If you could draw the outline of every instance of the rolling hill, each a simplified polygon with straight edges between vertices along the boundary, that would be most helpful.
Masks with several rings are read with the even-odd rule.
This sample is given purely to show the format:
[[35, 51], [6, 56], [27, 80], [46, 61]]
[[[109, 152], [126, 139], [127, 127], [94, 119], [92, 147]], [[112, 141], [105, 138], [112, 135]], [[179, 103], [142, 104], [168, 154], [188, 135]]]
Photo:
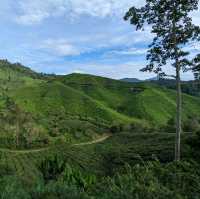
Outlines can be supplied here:
[[[11, 64], [6, 61], [0, 61], [0, 79], [1, 97], [0, 102], [2, 115], [9, 115], [9, 103], [5, 101], [8, 99], [21, 111], [21, 115], [26, 118], [31, 118], [30, 121], [23, 122], [26, 124], [24, 128], [26, 133], [27, 126], [31, 126], [44, 139], [48, 139], [50, 143], [53, 137], [72, 142], [76, 142], [86, 140], [90, 140], [98, 135], [109, 131], [110, 127], [118, 125], [126, 126], [132, 124], [143, 127], [161, 127], [166, 125], [168, 121], [175, 117], [176, 99], [175, 91], [149, 82], [139, 83], [134, 84], [91, 75], [73, 74], [62, 76], [49, 75], [39, 74], [19, 64]], [[194, 117], [200, 117], [200, 102], [199, 98], [184, 94], [183, 96], [184, 100], [183, 118], [185, 121], [189, 118]], [[4, 120], [5, 128], [9, 126], [8, 122], [10, 116], [5, 116]], [[34, 140], [37, 140], [37, 135], [33, 132]], [[20, 122], [16, 120], [16, 124], [13, 124], [13, 128]], [[9, 133], [13, 131], [8, 129]], [[17, 114], [15, 110], [13, 114]]]
[[[175, 91], [150, 83], [141, 83], [133, 84], [96, 76], [79, 74], [74, 74], [63, 76], [54, 76], [42, 75], [34, 72], [29, 69], [18, 64], [13, 65], [6, 62], [0, 62], [0, 79], [2, 87], [7, 87], [7, 95], [11, 97], [21, 108], [36, 115], [43, 115], [44, 117], [53, 112], [60, 114], [62, 112], [74, 116], [78, 116], [84, 118], [88, 118], [92, 120], [108, 123], [128, 123], [136, 121], [137, 122], [144, 120], [150, 123], [161, 125], [166, 124], [168, 120], [175, 116]], [[184, 117], [200, 115], [200, 105], [199, 98], [193, 97], [188, 95], [184, 95]]]
[[[92, 75], [73, 74], [59, 78], [58, 78], [62, 83], [82, 92], [83, 92], [89, 96], [116, 111], [131, 118], [136, 118], [140, 120], [145, 120], [152, 124], [162, 125], [166, 124], [168, 120], [175, 116], [176, 96], [175, 91], [157, 85], [152, 83], [139, 83], [135, 84], [122, 82], [106, 78], [91, 76]], [[199, 111], [200, 103], [198, 98], [193, 97], [183, 94], [184, 102], [184, 118], [187, 119], [187, 117], [194, 115], [199, 115]]]

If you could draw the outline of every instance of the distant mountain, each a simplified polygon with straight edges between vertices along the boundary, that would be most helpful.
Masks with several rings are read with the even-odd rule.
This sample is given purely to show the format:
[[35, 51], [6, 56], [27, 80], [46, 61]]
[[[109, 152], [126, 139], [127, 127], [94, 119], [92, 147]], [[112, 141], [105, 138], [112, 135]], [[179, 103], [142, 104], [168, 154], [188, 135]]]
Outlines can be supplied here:
[[[154, 77], [144, 80], [140, 80], [136, 78], [125, 78], [120, 80], [120, 81], [132, 83], [148, 82], [151, 83], [164, 87], [175, 90], [176, 88], [176, 81], [173, 79], [160, 79], [159, 81], [158, 77]], [[200, 81], [196, 81], [192, 80], [190, 81], [182, 81], [182, 92], [193, 96], [200, 96]]]
[[137, 83], [143, 81], [136, 78], [122, 78], [124, 79], [120, 79], [120, 81], [133, 83]]
[[154, 78], [145, 79], [147, 80], [142, 80], [135, 78], [126, 78], [120, 79], [120, 81], [132, 83], [135, 83], [149, 81], [157, 81], [158, 79], [158, 77], [152, 77]]
[[147, 79], [144, 81], [158, 81], [160, 79], [158, 77], [155, 77]]

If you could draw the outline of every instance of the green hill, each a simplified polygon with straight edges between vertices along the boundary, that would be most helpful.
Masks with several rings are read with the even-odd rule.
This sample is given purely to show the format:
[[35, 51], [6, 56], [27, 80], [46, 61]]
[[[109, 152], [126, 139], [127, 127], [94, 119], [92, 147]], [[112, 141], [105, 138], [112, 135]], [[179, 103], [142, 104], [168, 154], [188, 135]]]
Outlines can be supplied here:
[[[168, 120], [175, 116], [176, 100], [176, 95], [175, 91], [171, 90], [155, 85], [151, 83], [142, 83], [132, 84], [100, 77], [97, 77], [89, 75], [76, 74], [72, 74], [67, 76], [59, 78], [58, 79], [65, 84], [78, 90], [83, 92], [93, 98], [99, 101], [106, 106], [107, 106], [122, 114], [132, 118], [142, 119], [154, 124], [161, 125], [166, 124]], [[184, 119], [186, 119], [190, 116], [195, 115], [199, 116], [200, 104], [199, 98], [192, 97], [184, 94], [183, 96], [184, 100], [184, 107], [183, 111]]]
[[[0, 80], [1, 96], [0, 101], [3, 125], [2, 131], [7, 133], [2, 133], [3, 140], [8, 135], [16, 134], [16, 129], [21, 128], [25, 132], [20, 131], [23, 135], [27, 134], [27, 139], [32, 135], [34, 142], [45, 143], [50, 143], [58, 139], [63, 141], [72, 142], [79, 142], [93, 139], [100, 134], [108, 132], [110, 127], [115, 126], [122, 126], [119, 128], [126, 128], [133, 129], [129, 125], [135, 126], [136, 125], [142, 128], [153, 127], [161, 127], [166, 125], [168, 121], [175, 117], [176, 103], [176, 96], [175, 91], [150, 83], [138, 83], [134, 84], [90, 75], [74, 74], [63, 76], [47, 75], [39, 74], [19, 64], [11, 64], [6, 61], [0, 61]], [[184, 94], [183, 107], [183, 119], [185, 121], [193, 117], [200, 117], [200, 103], [199, 98]], [[13, 123], [8, 123], [15, 114], [18, 114]], [[34, 129], [33, 132], [29, 129]], [[40, 139], [37, 138], [39, 134]], [[39, 144], [32, 144], [37, 146]]]

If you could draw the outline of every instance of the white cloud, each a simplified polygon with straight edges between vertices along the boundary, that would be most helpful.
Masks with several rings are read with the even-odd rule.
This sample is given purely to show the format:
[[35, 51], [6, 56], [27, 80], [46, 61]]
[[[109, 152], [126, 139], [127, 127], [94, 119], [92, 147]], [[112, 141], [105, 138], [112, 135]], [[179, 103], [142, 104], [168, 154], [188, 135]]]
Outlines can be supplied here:
[[72, 71], [72, 73], [82, 74], [86, 74], [87, 73], [83, 70], [81, 70], [77, 69], [77, 70]]
[[16, 19], [16, 23], [17, 22], [24, 25], [30, 25], [38, 23], [42, 22], [41, 21], [49, 16], [47, 13], [34, 13], [30, 14], [28, 16], [28, 14], [20, 16], [19, 15]]
[[54, 54], [58, 56], [67, 56], [80, 55], [82, 51], [75, 46], [69, 43], [67, 40], [63, 39], [53, 40], [55, 39], [47, 39], [49, 40], [45, 40], [39, 47], [40, 49], [45, 50], [50, 53]]
[[123, 15], [127, 11], [130, 6], [135, 5], [141, 5], [144, 0], [117, 0], [47, 0], [43, 1], [39, 0], [19, 0], [18, 5], [19, 11], [16, 20], [18, 23], [26, 25], [37, 24], [50, 17], [61, 16], [66, 16], [71, 19], [77, 18], [83, 15], [88, 15], [90, 16], [104, 18], [104, 17], [116, 15], [116, 16]]
[[197, 25], [200, 25], [200, 3], [199, 5], [199, 9], [193, 12], [191, 15], [193, 19], [193, 23]]
[[[138, 0], [132, 1], [134, 0], [122, 0], [124, 1], [118, 0], [83, 0], [72, 0], [71, 2], [72, 8], [72, 12], [77, 15], [81, 15], [84, 14], [99, 17], [104, 17], [114, 15], [118, 15], [124, 12], [132, 5], [139, 2]], [[140, 4], [142, 3], [140, 0]]]
[[184, 51], [195, 52], [193, 51], [200, 52], [200, 44], [195, 42], [194, 44], [193, 42], [191, 43], [187, 46], [182, 49], [186, 50]]
[[[155, 73], [143, 72], [140, 71], [141, 68], [145, 67], [146, 63], [145, 61], [129, 61], [131, 62], [127, 62], [118, 64], [103, 64], [97, 63], [77, 64], [71, 64], [71, 65], [73, 69], [66, 72], [64, 73], [68, 74], [72, 73], [75, 71], [84, 71], [85, 74], [89, 74], [101, 76], [115, 79], [130, 78], [138, 78], [142, 80], [151, 78], [156, 76], [156, 74]], [[185, 80], [189, 80], [193, 79], [193, 74], [190, 72], [186, 73], [182, 73], [182, 79]], [[174, 71], [172, 67], [166, 67], [166, 70], [172, 74], [174, 74]], [[64, 69], [66, 71], [65, 66]]]
[[145, 55], [147, 53], [147, 49], [133, 48], [129, 48], [131, 49], [123, 50], [115, 50], [110, 52], [111, 54], [126, 55]]
[[[95, 75], [112, 78], [116, 79], [120, 79], [126, 77], [130, 77], [130, 78], [134, 77], [136, 78], [145, 79], [150, 78], [155, 76], [155, 74], [146, 73], [140, 72], [140, 69], [145, 66], [145, 63], [141, 61], [136, 62], [136, 61], [132, 62], [126, 62], [122, 64], [111, 64], [91, 63], [72, 63], [68, 62], [60, 64], [62, 65], [57, 65], [57, 69], [61, 72], [57, 72], [57, 74], [70, 74], [75, 72], [78, 73], [90, 74]], [[67, 66], [69, 66], [70, 64], [70, 68], [66, 67]], [[54, 67], [55, 66], [52, 66], [52, 71]], [[50, 67], [49, 70], [51, 70]]]
[[[102, 18], [110, 16], [121, 16], [132, 6], [141, 7], [145, 2], [145, 0], [44, 0], [18, 0], [17, 5], [18, 13], [16, 17], [16, 21], [21, 24], [28, 25], [35, 24], [39, 23], [48, 18], [58, 16], [66, 16], [66, 18], [71, 20], [79, 18], [81, 15], [85, 15]], [[194, 22], [199, 25], [200, 24], [199, 19], [200, 15], [198, 10], [192, 14]], [[6, 0], [11, 1], [13, 0]]]
[[66, 1], [62, 0], [48, 0], [44, 1], [38, 0], [19, 0], [17, 4], [17, 6], [19, 10], [16, 17], [15, 21], [21, 24], [28, 25], [37, 24], [43, 21], [43, 20], [53, 16], [62, 16], [66, 11], [67, 13], [67, 7], [62, 4]]

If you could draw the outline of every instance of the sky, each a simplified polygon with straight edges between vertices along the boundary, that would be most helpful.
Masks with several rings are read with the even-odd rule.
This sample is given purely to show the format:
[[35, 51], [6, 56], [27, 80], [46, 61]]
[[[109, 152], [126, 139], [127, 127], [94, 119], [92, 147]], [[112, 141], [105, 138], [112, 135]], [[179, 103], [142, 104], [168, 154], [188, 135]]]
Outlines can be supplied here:
[[[128, 77], [133, 78], [146, 79], [156, 76], [153, 74], [138, 71], [145, 66], [147, 62], [145, 58], [148, 44], [150, 43], [153, 37], [148, 30], [136, 32], [133, 26], [122, 19], [127, 10], [132, 6], [140, 7], [144, 4], [144, 0], [44, 0], [0, 0], [0, 59], [7, 59], [12, 62], [19, 62], [38, 72], [59, 74], [84, 73], [92, 74], [117, 79]], [[200, 25], [200, 11], [191, 14], [195, 24]], [[183, 74], [183, 79], [187, 80], [193, 77], [191, 73]], [[190, 47], [192, 51], [200, 52], [200, 45]]]

